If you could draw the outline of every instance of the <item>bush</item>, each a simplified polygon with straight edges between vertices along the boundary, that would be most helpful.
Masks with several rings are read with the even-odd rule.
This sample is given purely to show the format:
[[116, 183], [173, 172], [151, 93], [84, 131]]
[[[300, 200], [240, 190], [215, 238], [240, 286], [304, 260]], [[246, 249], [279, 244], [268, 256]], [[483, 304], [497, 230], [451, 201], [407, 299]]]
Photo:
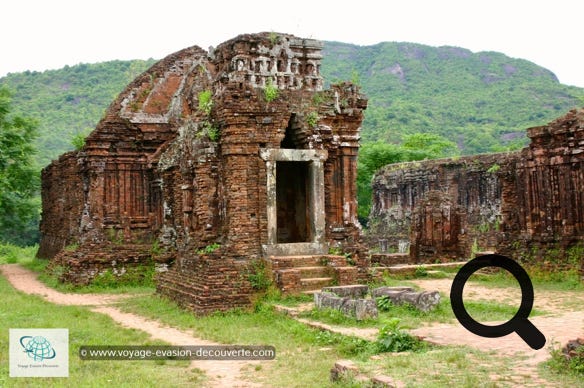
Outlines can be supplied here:
[[247, 277], [253, 289], [259, 291], [263, 291], [268, 289], [272, 283], [271, 277], [265, 261], [261, 259], [255, 259], [250, 262], [250, 264]]
[[386, 324], [380, 330], [377, 341], [377, 347], [379, 352], [399, 352], [420, 350], [423, 346], [422, 342], [400, 328], [399, 319], [393, 318]]
[[210, 114], [213, 106], [212, 94], [211, 90], [203, 90], [205, 91], [201, 91], [198, 95], [198, 109], [202, 112], [208, 115]]
[[387, 294], [376, 299], [378, 309], [382, 311], [390, 311], [393, 305], [391, 300]]
[[572, 374], [578, 376], [584, 376], [584, 346], [580, 346], [575, 351], [575, 355], [568, 357], [560, 348], [552, 348], [551, 353], [551, 359], [546, 362], [548, 367], [557, 373], [564, 374]]

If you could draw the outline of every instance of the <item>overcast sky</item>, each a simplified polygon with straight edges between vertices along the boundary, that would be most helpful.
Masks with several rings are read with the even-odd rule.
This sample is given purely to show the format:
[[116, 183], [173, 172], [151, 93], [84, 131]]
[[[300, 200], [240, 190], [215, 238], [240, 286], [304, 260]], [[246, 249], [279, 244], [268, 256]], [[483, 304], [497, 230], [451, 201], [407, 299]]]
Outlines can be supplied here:
[[89, 63], [120, 59], [158, 59], [188, 46], [197, 45], [206, 49], [242, 33], [269, 31], [290, 33], [298, 36], [366, 45], [387, 41], [406, 41], [436, 46], [447, 45], [463, 47], [475, 51], [498, 51], [512, 57], [527, 59], [554, 72], [562, 83], [584, 87], [584, 26], [584, 0], [529, 1], [499, 0], [480, 1], [466, 0], [412, 0], [358, 1], [279, 0], [263, 1], [165, 0], [153, 2], [146, 0], [3, 0], [1, 5], [2, 19], [0, 23], [0, 77], [10, 72], [53, 69], [80, 63]]

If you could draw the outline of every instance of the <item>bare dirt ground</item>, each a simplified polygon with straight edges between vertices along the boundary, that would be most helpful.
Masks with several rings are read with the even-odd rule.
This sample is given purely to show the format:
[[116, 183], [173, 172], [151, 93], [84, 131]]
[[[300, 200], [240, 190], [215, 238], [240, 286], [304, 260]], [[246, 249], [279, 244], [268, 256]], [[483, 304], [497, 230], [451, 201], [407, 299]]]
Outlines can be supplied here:
[[[4, 275], [14, 288], [25, 293], [37, 295], [52, 303], [66, 305], [93, 306], [92, 311], [107, 315], [124, 327], [141, 330], [147, 333], [154, 339], [162, 340], [173, 345], [220, 345], [220, 344], [199, 338], [192, 333], [164, 325], [159, 322], [137, 315], [123, 312], [111, 304], [127, 296], [121, 295], [93, 294], [77, 294], [63, 293], [50, 288], [39, 281], [35, 273], [17, 264], [0, 265], [0, 272]], [[254, 365], [254, 361], [210, 361], [198, 360], [192, 362], [190, 367], [202, 370], [207, 375], [206, 386], [211, 387], [257, 387], [261, 385], [243, 380], [242, 369], [250, 365]]]
[[[485, 351], [493, 351], [498, 354], [515, 357], [516, 363], [515, 368], [518, 379], [530, 376], [536, 386], [550, 386], [548, 382], [544, 381], [537, 377], [537, 364], [549, 358], [551, 345], [558, 347], [575, 338], [584, 336], [584, 293], [580, 291], [539, 291], [535, 288], [534, 308], [545, 314], [528, 318], [546, 337], [546, 345], [541, 349], [533, 351], [515, 332], [501, 338], [484, 338], [469, 332], [457, 322], [453, 324], [438, 324], [412, 330], [412, 334], [423, 337], [427, 340], [438, 344], [449, 345], [466, 345]], [[464, 292], [464, 300], [479, 300], [500, 302], [520, 305], [521, 293], [519, 286], [515, 288], [493, 288], [467, 283]], [[429, 279], [411, 281], [425, 290], [437, 290], [449, 297], [452, 279]], [[488, 325], [495, 325], [503, 322], [481, 322]]]

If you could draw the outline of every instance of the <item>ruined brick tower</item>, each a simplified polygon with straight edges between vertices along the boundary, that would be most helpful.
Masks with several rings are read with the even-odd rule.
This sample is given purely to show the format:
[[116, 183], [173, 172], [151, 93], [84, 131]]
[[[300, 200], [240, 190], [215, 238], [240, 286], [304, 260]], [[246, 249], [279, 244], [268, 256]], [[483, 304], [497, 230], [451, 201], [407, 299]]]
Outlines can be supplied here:
[[241, 35], [207, 52], [195, 46], [167, 56], [131, 83], [110, 106], [106, 115], [87, 139], [84, 149], [66, 154], [43, 170], [43, 212], [39, 256], [52, 258], [51, 266], [60, 266], [65, 280], [84, 283], [108, 269], [120, 274], [154, 259], [163, 269], [166, 262], [170, 268], [159, 276], [158, 290], [199, 313], [247, 305], [253, 290], [249, 275], [257, 270], [257, 260], [263, 259], [279, 287], [287, 292], [313, 288], [332, 282], [347, 283], [360, 277], [366, 264], [356, 212], [356, 167], [360, 126], [367, 101], [353, 84], [343, 83], [324, 90], [320, 67], [322, 42], [282, 34], [264, 33]]

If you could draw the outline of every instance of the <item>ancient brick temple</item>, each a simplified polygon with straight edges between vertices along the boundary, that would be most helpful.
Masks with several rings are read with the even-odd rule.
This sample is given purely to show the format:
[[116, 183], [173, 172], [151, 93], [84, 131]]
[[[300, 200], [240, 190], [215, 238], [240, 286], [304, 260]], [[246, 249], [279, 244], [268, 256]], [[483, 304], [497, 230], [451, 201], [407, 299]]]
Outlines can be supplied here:
[[158, 290], [194, 310], [202, 312], [247, 305], [254, 286], [252, 274], [258, 278], [258, 260], [263, 259], [278, 286], [285, 291], [298, 291], [332, 283], [348, 283], [364, 275], [366, 264], [356, 212], [356, 163], [362, 112], [368, 103], [355, 85], [343, 82], [325, 90], [320, 72], [322, 42], [282, 34], [264, 33], [241, 35], [207, 52], [195, 46], [169, 55], [138, 77], [117, 97], [80, 151], [67, 153], [42, 171], [43, 216], [41, 225], [42, 239], [38, 256], [52, 258], [51, 267], [59, 269], [63, 279], [84, 284], [107, 270], [120, 275], [156, 260], [159, 269], [169, 268], [159, 276]]
[[478, 251], [495, 251], [520, 260], [546, 262], [555, 265], [584, 268], [584, 109], [577, 109], [546, 125], [527, 129], [527, 134], [531, 141], [529, 146], [518, 152], [474, 156], [387, 166], [376, 175], [373, 185], [374, 193], [371, 239], [387, 241], [388, 246], [397, 247], [400, 240], [410, 242], [410, 258], [412, 262], [422, 262], [468, 258]]

